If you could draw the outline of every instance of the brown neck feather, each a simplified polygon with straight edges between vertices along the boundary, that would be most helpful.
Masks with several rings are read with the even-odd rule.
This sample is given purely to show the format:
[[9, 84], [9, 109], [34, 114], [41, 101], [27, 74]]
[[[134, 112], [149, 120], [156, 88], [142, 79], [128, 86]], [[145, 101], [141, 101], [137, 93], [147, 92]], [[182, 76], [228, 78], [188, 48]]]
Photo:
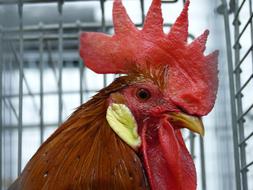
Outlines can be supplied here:
[[118, 90], [126, 85], [126, 81], [121, 80], [117, 80], [108, 87], [102, 90], [89, 101], [81, 106], [71, 115], [69, 119], [58, 128], [53, 135], [46, 140], [29, 162], [18, 179], [10, 189], [25, 189], [27, 190], [40, 188], [50, 190], [61, 190], [70, 189], [77, 190], [86, 189], [97, 190], [101, 189], [106, 190], [116, 190], [120, 189], [125, 190], [133, 189], [138, 190], [148, 189], [145, 175], [139, 158], [134, 151], [119, 138], [109, 127], [105, 117], [107, 106], [107, 99], [110, 93]]

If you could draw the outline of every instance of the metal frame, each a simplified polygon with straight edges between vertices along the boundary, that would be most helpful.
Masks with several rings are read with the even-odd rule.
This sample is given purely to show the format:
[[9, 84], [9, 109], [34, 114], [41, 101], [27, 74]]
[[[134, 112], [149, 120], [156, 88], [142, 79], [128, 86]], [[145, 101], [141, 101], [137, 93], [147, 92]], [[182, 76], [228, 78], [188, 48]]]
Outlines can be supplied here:
[[[234, 149], [236, 180], [236, 190], [248, 190], [250, 181], [247, 175], [249, 171], [253, 171], [252, 164], [253, 166], [253, 159], [246, 156], [246, 152], [247, 142], [253, 138], [253, 129], [246, 137], [244, 132], [245, 124], [245, 119], [250, 113], [253, 109], [253, 103], [251, 103], [249, 107], [245, 108], [244, 109], [242, 101], [246, 98], [253, 98], [251, 97], [245, 97], [244, 92], [245, 88], [249, 86], [249, 84], [253, 82], [253, 70], [248, 78], [242, 85], [241, 78], [243, 74], [241, 68], [243, 64], [250, 64], [245, 61], [251, 55], [251, 64], [253, 63], [253, 21], [252, 0], [242, 0], [240, 3], [236, 0], [230, 1], [230, 7], [228, 7], [226, 0], [221, 0], [222, 4], [219, 8], [220, 12], [224, 15], [224, 21], [226, 33], [227, 53], [230, 88], [231, 108], [232, 122]], [[241, 52], [242, 51], [241, 40], [243, 36], [247, 35], [245, 31], [250, 27], [250, 36], [248, 36], [250, 40], [250, 47], [246, 51], [246, 53], [242, 55]], [[249, 18], [246, 18], [247, 22], [244, 26], [241, 26], [240, 16], [242, 9], [247, 6], [249, 7]], [[229, 14], [232, 12], [234, 16], [233, 22], [234, 38], [230, 35]], [[232, 58], [234, 55], [234, 61]]]
[[[3, 135], [3, 123], [2, 118], [3, 120], [2, 107], [3, 107], [2, 103], [3, 97], [2, 99], [3, 94], [2, 89], [3, 91], [2, 86], [2, 82], [3, 84], [2, 78], [3, 62], [3, 53], [2, 49], [3, 51], [2, 42], [3, 42], [2, 37], [2, 30], [0, 30], [0, 165], [2, 165], [2, 159], [3, 156], [2, 151], [3, 153], [2, 147], [3, 137], [2, 139]], [[2, 170], [2, 166], [0, 168], [0, 190], [2, 186], [2, 177], [3, 179]]]
[[24, 74], [23, 67], [23, 57], [24, 53], [23, 44], [24, 40], [23, 39], [23, 5], [21, 1], [22, 0], [19, 0], [18, 5], [20, 29], [19, 35], [20, 33], [19, 50], [19, 91], [19, 102], [18, 115], [19, 113], [18, 122], [18, 176], [21, 172], [22, 156], [22, 131], [23, 125], [22, 127], [23, 119], [23, 78]]
[[[48, 0], [22, 0], [23, 3], [53, 3], [56, 1]], [[17, 4], [19, 0], [0, 0], [0, 4]], [[107, 0], [65, 0], [61, 2], [71, 2], [86, 1], [98, 1], [103, 2], [101, 1], [105, 2]], [[163, 3], [174, 3], [178, 2], [178, 0], [162, 0]]]

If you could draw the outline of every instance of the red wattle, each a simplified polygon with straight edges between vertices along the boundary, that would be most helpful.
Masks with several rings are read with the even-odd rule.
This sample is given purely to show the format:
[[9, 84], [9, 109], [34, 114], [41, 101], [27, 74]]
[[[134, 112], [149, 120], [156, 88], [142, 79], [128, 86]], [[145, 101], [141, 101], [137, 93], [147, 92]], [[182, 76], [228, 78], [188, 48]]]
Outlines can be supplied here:
[[154, 123], [149, 121], [145, 123], [142, 129], [141, 135], [142, 141], [142, 145], [141, 150], [145, 166], [146, 173], [147, 173], [150, 185], [152, 190], [196, 190], [196, 172], [194, 164], [192, 159], [186, 147], [180, 131], [179, 129], [174, 129], [168, 121], [166, 117], [165, 117], [160, 120], [158, 125]]

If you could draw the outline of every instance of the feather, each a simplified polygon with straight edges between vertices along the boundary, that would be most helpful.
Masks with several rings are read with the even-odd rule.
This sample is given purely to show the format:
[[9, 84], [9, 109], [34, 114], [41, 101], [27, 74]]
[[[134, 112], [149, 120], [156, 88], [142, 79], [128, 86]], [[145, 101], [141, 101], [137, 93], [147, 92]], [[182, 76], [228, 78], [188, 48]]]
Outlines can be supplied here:
[[27, 165], [21, 175], [13, 185], [8, 190], [17, 190], [21, 189], [29, 190], [38, 189], [38, 187], [43, 190], [68, 190], [72, 189], [77, 190], [86, 189], [95, 190], [93, 189], [113, 190], [146, 189], [147, 187], [144, 171], [140, 160], [137, 154], [114, 133], [108, 125], [105, 116], [107, 105], [106, 101], [110, 93], [123, 87], [127, 84], [123, 77], [102, 90], [89, 101], [78, 108], [65, 123], [62, 124], [56, 131], [39, 149]]

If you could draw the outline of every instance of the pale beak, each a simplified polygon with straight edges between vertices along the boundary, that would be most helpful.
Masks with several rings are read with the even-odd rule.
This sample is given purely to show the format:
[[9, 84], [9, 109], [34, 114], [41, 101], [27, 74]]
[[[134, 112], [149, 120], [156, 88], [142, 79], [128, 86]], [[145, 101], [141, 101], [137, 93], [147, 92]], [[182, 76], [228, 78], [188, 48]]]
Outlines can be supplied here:
[[173, 125], [178, 127], [181, 128], [186, 128], [192, 131], [193, 132], [200, 134], [203, 137], [205, 133], [205, 132], [204, 128], [203, 123], [200, 117], [188, 115], [184, 113], [180, 112], [172, 112], [168, 114], [169, 116], [169, 120]]

